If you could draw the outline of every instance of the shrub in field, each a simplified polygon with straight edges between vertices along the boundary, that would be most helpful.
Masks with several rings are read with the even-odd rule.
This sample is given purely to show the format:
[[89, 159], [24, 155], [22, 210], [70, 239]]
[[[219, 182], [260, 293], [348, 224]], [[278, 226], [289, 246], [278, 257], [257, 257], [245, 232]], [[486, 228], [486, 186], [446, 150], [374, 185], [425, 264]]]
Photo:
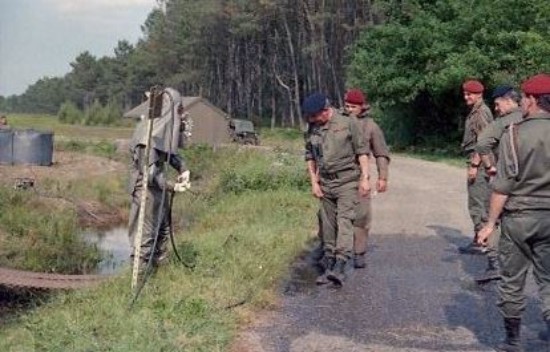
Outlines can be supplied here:
[[85, 111], [81, 111], [73, 102], [67, 102], [61, 105], [58, 114], [59, 121], [68, 124], [81, 124], [94, 126], [99, 125], [109, 126], [116, 125], [121, 125], [126, 122], [121, 120], [122, 114], [121, 108], [117, 103], [113, 101], [103, 105], [96, 99]]
[[73, 124], [80, 123], [83, 115], [82, 113], [74, 103], [68, 101], [63, 103], [60, 108], [58, 112], [58, 117], [59, 121], [65, 123], [69, 124]]

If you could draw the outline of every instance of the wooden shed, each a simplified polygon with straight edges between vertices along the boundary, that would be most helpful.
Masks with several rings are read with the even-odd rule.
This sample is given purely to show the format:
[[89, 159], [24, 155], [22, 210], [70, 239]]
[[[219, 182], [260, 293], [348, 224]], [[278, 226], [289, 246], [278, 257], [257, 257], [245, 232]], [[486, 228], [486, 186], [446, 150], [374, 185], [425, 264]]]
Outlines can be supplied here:
[[[229, 120], [228, 115], [223, 111], [202, 97], [183, 97], [184, 108], [188, 111], [193, 124], [192, 134], [189, 143], [194, 144], [207, 144], [211, 146], [215, 146], [231, 142], [228, 128]], [[127, 118], [134, 118], [138, 119], [147, 116], [148, 106], [148, 102], [146, 101], [126, 112], [123, 116]]]

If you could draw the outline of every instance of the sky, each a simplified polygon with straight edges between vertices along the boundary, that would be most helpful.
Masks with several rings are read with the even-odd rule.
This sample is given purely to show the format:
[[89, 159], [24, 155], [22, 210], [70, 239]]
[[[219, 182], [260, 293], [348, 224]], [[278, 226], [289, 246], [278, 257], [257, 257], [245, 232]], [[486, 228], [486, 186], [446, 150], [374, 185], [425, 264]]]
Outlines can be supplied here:
[[151, 10], [157, 6], [156, 0], [0, 0], [0, 95], [6, 96], [23, 93], [29, 85], [44, 77], [60, 77], [70, 71], [70, 64], [81, 52], [88, 51], [97, 58], [114, 55], [114, 50], [119, 40], [125, 39], [134, 45], [142, 36], [141, 27]]

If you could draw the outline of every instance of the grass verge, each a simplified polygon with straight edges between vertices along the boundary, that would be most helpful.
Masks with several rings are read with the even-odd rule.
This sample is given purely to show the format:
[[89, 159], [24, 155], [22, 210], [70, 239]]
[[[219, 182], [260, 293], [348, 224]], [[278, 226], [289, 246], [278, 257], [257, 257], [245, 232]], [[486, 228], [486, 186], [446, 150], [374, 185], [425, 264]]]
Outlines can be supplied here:
[[[173, 260], [157, 272], [147, 284], [140, 298], [132, 310], [128, 309], [130, 298], [130, 272], [126, 273], [94, 289], [59, 294], [51, 298], [48, 303], [5, 323], [0, 332], [0, 350], [67, 351], [223, 351], [231, 340], [240, 325], [253, 319], [253, 312], [277, 304], [276, 288], [294, 257], [303, 250], [314, 226], [315, 201], [303, 187], [303, 181], [306, 177], [303, 160], [299, 156], [286, 153], [258, 151], [245, 148], [221, 149], [215, 152], [205, 147], [197, 147], [185, 152], [192, 174], [194, 191], [176, 196], [173, 218], [179, 228], [185, 228], [177, 236], [178, 249], [186, 262], [194, 264], [194, 269], [189, 269]], [[263, 182], [267, 176], [274, 182]]]

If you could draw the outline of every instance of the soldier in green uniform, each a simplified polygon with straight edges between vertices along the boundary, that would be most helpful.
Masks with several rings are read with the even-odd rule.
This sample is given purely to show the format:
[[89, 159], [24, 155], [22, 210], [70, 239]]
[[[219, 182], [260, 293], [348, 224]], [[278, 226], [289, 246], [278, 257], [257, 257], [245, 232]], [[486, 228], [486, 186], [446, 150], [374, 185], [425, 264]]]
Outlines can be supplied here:
[[477, 245], [475, 240], [477, 233], [482, 227], [487, 218], [489, 199], [490, 195], [489, 178], [484, 169], [480, 168], [481, 160], [479, 154], [475, 152], [475, 147], [479, 136], [482, 132], [493, 120], [492, 113], [483, 100], [483, 95], [484, 87], [479, 81], [473, 80], [469, 80], [462, 85], [465, 103], [471, 109], [465, 121], [463, 140], [461, 146], [467, 158], [468, 167], [467, 174], [468, 210], [474, 226], [474, 230], [475, 234], [472, 242], [465, 246], [459, 248], [459, 251], [464, 254], [482, 254], [486, 252], [484, 248]]
[[324, 271], [318, 278], [317, 283], [322, 284], [332, 281], [336, 285], [341, 286], [345, 279], [345, 272], [346, 262], [351, 258], [353, 249], [353, 221], [355, 221], [358, 198], [358, 193], [363, 196], [367, 195], [370, 190], [368, 168], [368, 157], [369, 149], [355, 119], [341, 115], [335, 109], [331, 107], [326, 96], [316, 92], [305, 99], [302, 106], [303, 112], [308, 121], [308, 129], [305, 135], [305, 156], [311, 183], [313, 195], [320, 200], [320, 212], [321, 228], [324, 256], [321, 261]]
[[[372, 118], [369, 113], [370, 107], [362, 91], [358, 89], [352, 89], [346, 92], [344, 99], [345, 104], [344, 109], [344, 114], [350, 116], [356, 117], [363, 132], [365, 140], [368, 145], [371, 152], [375, 159], [378, 173], [378, 178], [376, 184], [376, 191], [382, 193], [387, 190], [388, 174], [388, 169], [390, 160], [388, 148], [382, 131], [378, 125]], [[372, 219], [372, 213], [371, 194], [370, 192], [365, 196], [359, 197], [359, 202], [357, 212], [357, 218], [354, 224], [354, 264], [355, 268], [363, 268], [366, 266], [365, 255], [367, 247], [367, 241]]]
[[493, 184], [488, 222], [478, 234], [477, 243], [485, 245], [496, 227], [497, 221], [501, 217], [501, 236], [499, 244], [499, 257], [502, 268], [498, 289], [499, 293], [498, 307], [503, 316], [506, 335], [505, 341], [497, 346], [496, 351], [513, 352], [523, 351], [520, 340], [521, 317], [526, 305], [526, 298], [523, 292], [528, 271], [532, 267], [542, 301], [543, 317], [547, 325], [546, 340], [550, 332], [550, 173], [548, 169], [550, 162], [550, 75], [540, 74], [530, 78], [522, 84], [522, 95], [521, 106], [526, 118], [519, 123], [510, 125], [500, 144], [496, 178]]
[[[493, 178], [496, 174], [496, 168], [495, 164], [498, 159], [498, 145], [507, 127], [511, 124], [520, 122], [523, 118], [523, 114], [518, 104], [522, 96], [510, 86], [499, 86], [494, 91], [492, 97], [494, 99], [495, 111], [498, 117], [482, 132], [478, 139], [475, 150], [480, 156], [482, 161], [482, 165], [489, 176]], [[500, 237], [500, 231], [498, 227], [495, 232], [490, 238], [487, 255], [488, 263], [485, 273], [478, 277], [475, 281], [482, 282], [486, 282], [500, 278], [498, 263], [497, 245]]]

